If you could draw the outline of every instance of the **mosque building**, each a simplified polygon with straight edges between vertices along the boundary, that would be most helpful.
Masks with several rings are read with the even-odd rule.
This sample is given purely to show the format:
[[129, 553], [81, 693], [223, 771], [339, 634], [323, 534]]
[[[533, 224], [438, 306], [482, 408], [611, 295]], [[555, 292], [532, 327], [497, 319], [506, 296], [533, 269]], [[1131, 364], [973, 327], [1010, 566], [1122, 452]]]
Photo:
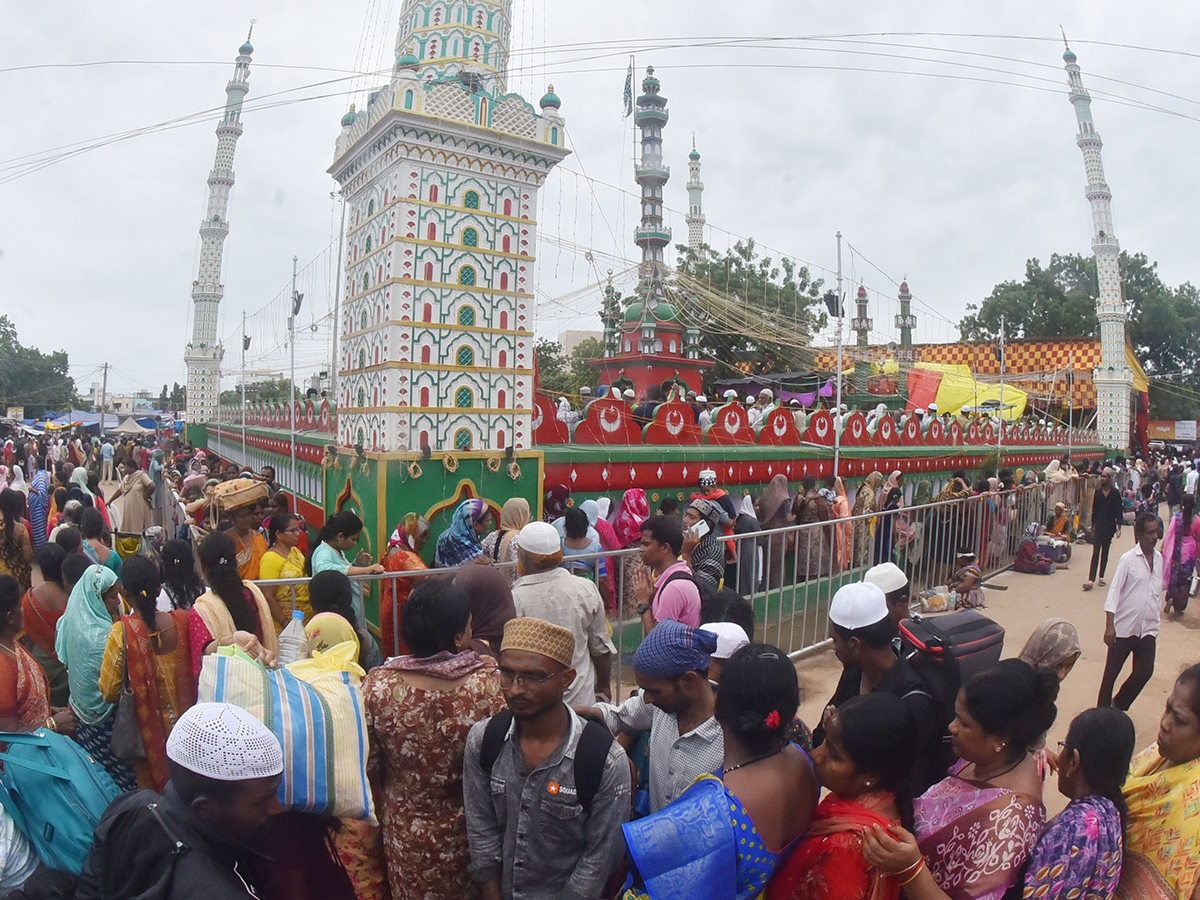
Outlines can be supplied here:
[[330, 172], [338, 182], [347, 206], [343, 300], [339, 325], [338, 444], [389, 453], [427, 448], [448, 451], [525, 449], [531, 445], [534, 380], [534, 272], [538, 192], [552, 169], [567, 156], [565, 123], [552, 85], [540, 102], [541, 113], [506, 87], [512, 0], [478, 0], [468, 5], [440, 0], [404, 0], [390, 82], [371, 93], [365, 107], [345, 114]]

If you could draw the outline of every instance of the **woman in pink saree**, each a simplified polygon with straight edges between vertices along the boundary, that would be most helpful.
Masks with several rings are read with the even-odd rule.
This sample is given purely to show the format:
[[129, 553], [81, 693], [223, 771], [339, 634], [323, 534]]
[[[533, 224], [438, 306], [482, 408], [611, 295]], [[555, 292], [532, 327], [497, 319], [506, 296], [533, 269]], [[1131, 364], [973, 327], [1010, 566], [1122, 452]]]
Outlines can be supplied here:
[[863, 857], [883, 872], [896, 875], [909, 900], [999, 900], [1013, 887], [1021, 884], [1023, 870], [1046, 824], [1042, 785], [1032, 749], [1055, 719], [1058, 680], [1052, 671], [1040, 672], [1019, 659], [1008, 659], [970, 679], [957, 696], [956, 717], [950, 727], [955, 753], [960, 757], [947, 776], [914, 802], [914, 832], [898, 827], [869, 826], [863, 833]]

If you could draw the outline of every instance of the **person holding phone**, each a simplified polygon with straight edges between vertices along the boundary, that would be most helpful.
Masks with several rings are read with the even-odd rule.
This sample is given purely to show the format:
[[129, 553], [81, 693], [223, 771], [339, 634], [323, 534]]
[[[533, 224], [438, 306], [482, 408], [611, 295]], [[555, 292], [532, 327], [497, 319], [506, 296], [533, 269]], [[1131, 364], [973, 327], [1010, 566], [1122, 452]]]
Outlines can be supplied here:
[[725, 568], [724, 546], [717, 538], [718, 527], [723, 516], [723, 510], [719, 503], [712, 500], [698, 498], [691, 501], [683, 513], [684, 539], [681, 553], [684, 562], [689, 565], [698, 584], [719, 591]]

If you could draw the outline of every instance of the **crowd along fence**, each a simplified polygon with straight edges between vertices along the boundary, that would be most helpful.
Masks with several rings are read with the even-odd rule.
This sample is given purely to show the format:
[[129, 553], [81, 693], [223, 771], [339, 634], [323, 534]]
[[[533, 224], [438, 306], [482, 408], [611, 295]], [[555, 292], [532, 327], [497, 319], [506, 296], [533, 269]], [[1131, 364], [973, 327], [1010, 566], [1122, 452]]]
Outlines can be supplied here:
[[[1012, 566], [1031, 522], [1045, 523], [1057, 502], [1064, 502], [1079, 535], [1089, 531], [1091, 500], [1098, 479], [1084, 478], [1061, 484], [1035, 484], [1006, 491], [742, 534], [713, 536], [725, 547], [726, 565], [720, 585], [705, 585], [714, 592], [722, 586], [738, 593], [753, 605], [756, 627], [751, 639], [776, 645], [796, 659], [828, 645], [830, 599], [842, 585], [862, 579], [868, 568], [890, 559], [908, 574], [912, 607], [919, 608], [919, 594], [944, 587], [961, 563], [960, 552], [972, 553], [983, 572], [985, 601], [988, 577]], [[632, 657], [642, 637], [642, 623], [635, 613], [632, 571], [643, 564], [640, 549], [573, 555], [567, 563], [598, 585], [608, 610], [617, 657], [614, 666], [616, 699], [628, 694], [633, 684]], [[353, 576], [367, 588], [389, 580], [454, 576], [454, 568]], [[265, 592], [285, 588], [279, 598], [295, 607], [295, 586], [307, 584], [307, 578], [257, 582]], [[497, 563], [497, 568], [510, 572], [513, 563]]]

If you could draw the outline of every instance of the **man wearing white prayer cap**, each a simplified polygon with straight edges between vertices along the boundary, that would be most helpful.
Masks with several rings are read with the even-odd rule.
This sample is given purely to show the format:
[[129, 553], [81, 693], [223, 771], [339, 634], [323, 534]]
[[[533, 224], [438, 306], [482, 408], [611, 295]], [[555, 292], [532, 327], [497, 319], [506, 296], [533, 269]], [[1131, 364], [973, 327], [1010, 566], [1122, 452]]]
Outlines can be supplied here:
[[709, 680], [715, 684], [719, 684], [723, 663], [727, 660], [738, 650], [750, 643], [749, 638], [741, 625], [731, 622], [711, 622], [700, 626], [700, 630], [709, 632], [717, 636], [717, 649], [710, 654], [710, 663], [708, 673]]
[[728, 402], [732, 401], [736, 401], [738, 395], [735, 389], [728, 389], [722, 394], [723, 398]]
[[77, 887], [76, 896], [81, 899], [152, 896], [166, 900], [244, 900], [260, 896], [254, 881], [255, 863], [261, 859], [249, 845], [262, 836], [270, 818], [281, 811], [278, 794], [283, 764], [283, 751], [273, 732], [250, 713], [226, 703], [198, 703], [180, 716], [166, 742], [167, 764], [171, 777], [162, 796], [149, 790], [126, 793], [114, 800], [103, 814]]
[[[843, 665], [843, 672], [833, 696], [827, 706], [835, 708], [855, 696], [876, 691], [894, 694], [904, 701], [918, 726], [919, 736], [915, 779], [920, 782], [914, 786], [920, 793], [945, 775], [945, 766], [927, 764], [927, 756], [938, 756], [943, 728], [933, 695], [913, 668], [893, 651], [892, 640], [898, 633], [896, 621], [890, 616], [885, 591], [874, 583], [865, 581], [844, 585], [834, 595], [829, 608], [829, 633], [836, 656]], [[824, 727], [814, 730], [814, 747], [824, 741]]]
[[889, 613], [897, 624], [910, 617], [909, 608], [909, 579], [902, 569], [890, 560], [868, 569], [864, 576], [865, 581], [875, 585], [884, 591]]

